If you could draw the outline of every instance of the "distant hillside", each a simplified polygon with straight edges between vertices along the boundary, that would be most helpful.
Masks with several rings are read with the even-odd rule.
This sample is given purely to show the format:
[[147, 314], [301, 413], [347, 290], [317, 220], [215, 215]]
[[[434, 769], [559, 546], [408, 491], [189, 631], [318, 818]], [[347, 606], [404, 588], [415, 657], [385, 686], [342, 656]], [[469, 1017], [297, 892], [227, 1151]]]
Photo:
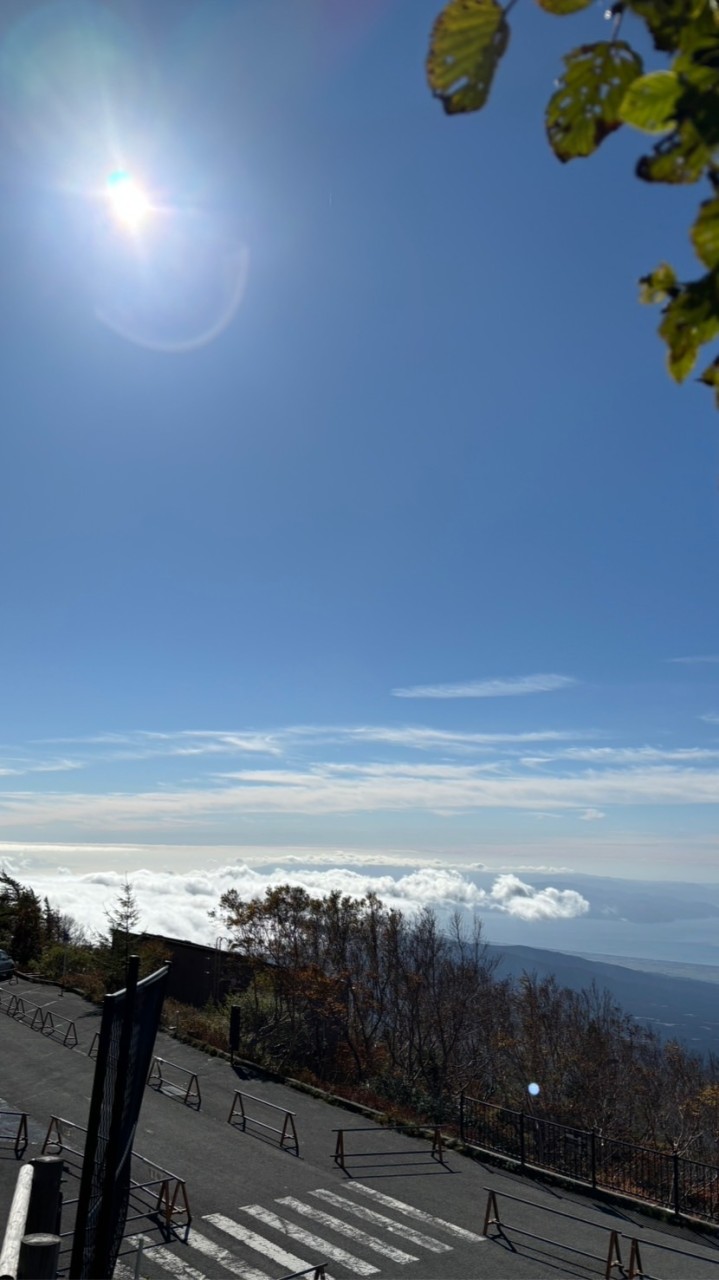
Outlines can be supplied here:
[[[649, 1025], [665, 1038], [678, 1038], [694, 1051], [719, 1053], [719, 997], [714, 980], [702, 980], [628, 967], [628, 960], [623, 964], [523, 946], [488, 946], [492, 957], [499, 957], [497, 976], [520, 976], [522, 972], [536, 973], [540, 977], [554, 975], [560, 985], [576, 990], [589, 987], [594, 979], [600, 988], [606, 988], [624, 1009]], [[637, 966], [645, 962], [633, 961]]]
[[719, 985], [719, 965], [681, 961], [637, 958], [599, 953], [572, 952], [571, 954], [580, 956], [586, 960], [604, 962], [650, 973], [679, 978], [687, 978]]

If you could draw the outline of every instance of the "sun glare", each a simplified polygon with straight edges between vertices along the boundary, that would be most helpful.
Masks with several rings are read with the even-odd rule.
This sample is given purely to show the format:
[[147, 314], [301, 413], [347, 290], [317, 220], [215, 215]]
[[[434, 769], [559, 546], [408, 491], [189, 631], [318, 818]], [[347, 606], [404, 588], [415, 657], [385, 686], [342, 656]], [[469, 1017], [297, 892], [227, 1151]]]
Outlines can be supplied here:
[[144, 190], [131, 175], [123, 170], [111, 174], [107, 181], [107, 194], [113, 217], [120, 224], [129, 230], [137, 230], [146, 219], [151, 210], [151, 204]]

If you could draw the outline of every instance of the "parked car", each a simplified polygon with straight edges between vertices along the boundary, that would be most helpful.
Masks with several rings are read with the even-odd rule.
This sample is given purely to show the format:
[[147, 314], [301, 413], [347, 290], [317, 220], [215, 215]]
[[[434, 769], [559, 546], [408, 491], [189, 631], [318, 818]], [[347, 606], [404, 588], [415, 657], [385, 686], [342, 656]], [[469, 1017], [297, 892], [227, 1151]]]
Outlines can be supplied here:
[[6, 951], [0, 949], [0, 979], [11, 976], [14, 972], [15, 966], [13, 959]]

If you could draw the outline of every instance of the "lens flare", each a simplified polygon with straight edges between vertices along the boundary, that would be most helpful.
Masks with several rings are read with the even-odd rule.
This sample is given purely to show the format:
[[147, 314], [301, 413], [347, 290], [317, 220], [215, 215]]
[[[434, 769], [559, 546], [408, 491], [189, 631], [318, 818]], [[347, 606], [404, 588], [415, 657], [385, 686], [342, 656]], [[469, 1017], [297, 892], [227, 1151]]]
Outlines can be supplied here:
[[538, 1083], [534, 1082], [528, 1084], [527, 1089], [528, 1093], [533, 1097], [537, 1097], [540, 1092], [540, 1087]]
[[132, 231], [137, 230], [146, 219], [151, 210], [151, 204], [145, 192], [131, 174], [123, 170], [119, 170], [110, 175], [107, 181], [107, 194], [113, 216], [118, 223]]

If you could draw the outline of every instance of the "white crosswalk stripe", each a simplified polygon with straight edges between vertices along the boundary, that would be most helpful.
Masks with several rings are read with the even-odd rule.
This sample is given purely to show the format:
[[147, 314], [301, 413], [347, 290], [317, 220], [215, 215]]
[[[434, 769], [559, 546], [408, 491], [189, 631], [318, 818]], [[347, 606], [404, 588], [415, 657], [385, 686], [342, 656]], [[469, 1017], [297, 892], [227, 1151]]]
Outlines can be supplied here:
[[412, 1244], [435, 1253], [450, 1252], [452, 1246], [425, 1235], [408, 1225], [400, 1223], [363, 1205], [357, 1205], [330, 1190], [318, 1189], [310, 1194], [329, 1203], [335, 1207], [341, 1209], [383, 1228], [394, 1234], [399, 1234]]
[[272, 1241], [255, 1233], [245, 1226], [222, 1214], [211, 1214], [205, 1216], [204, 1220], [233, 1237], [255, 1251], [260, 1253], [266, 1258], [270, 1258], [291, 1272], [306, 1270], [312, 1267], [314, 1259], [307, 1260], [300, 1258], [279, 1247]]
[[342, 1264], [354, 1274], [364, 1276], [378, 1274], [379, 1268], [332, 1244], [288, 1220], [257, 1204], [241, 1206], [241, 1211], [251, 1215], [278, 1232], [283, 1233], [314, 1250], [320, 1259], [324, 1256]]
[[248, 1264], [241, 1263], [237, 1258], [226, 1249], [210, 1240], [192, 1227], [188, 1235], [188, 1244], [198, 1250], [217, 1264], [243, 1280], [270, 1280], [268, 1274]]
[[145, 1246], [144, 1259], [151, 1261], [181, 1280], [208, 1280], [205, 1275], [179, 1256], [163, 1246], [154, 1246], [150, 1237], [132, 1237], [131, 1243], [138, 1243], [141, 1238]]
[[[309, 1192], [310, 1201], [290, 1195], [277, 1197], [271, 1208], [255, 1203], [238, 1206], [238, 1213], [252, 1217], [254, 1226], [262, 1224], [259, 1231], [221, 1213], [205, 1215], [204, 1222], [263, 1258], [263, 1265], [289, 1273], [308, 1271], [323, 1262], [340, 1268], [343, 1275], [361, 1278], [379, 1277], [384, 1268], [365, 1258], [367, 1254], [380, 1255], [384, 1262], [405, 1265], [420, 1261], [417, 1255], [406, 1251], [406, 1245], [435, 1254], [450, 1253], [456, 1240], [485, 1244], [487, 1238], [360, 1182], [349, 1181], [336, 1188], [319, 1187]], [[154, 1237], [139, 1234], [126, 1239], [126, 1246], [144, 1246], [143, 1276], [163, 1271], [175, 1280], [216, 1280], [224, 1273], [242, 1280], [272, 1280], [269, 1274], [192, 1226], [182, 1241], [157, 1243]], [[136, 1258], [130, 1251], [115, 1266], [113, 1280], [133, 1280]], [[303, 1258], [283, 1247], [295, 1241], [307, 1256]], [[352, 1251], [330, 1241], [338, 1235], [349, 1240]], [[397, 1248], [385, 1236], [400, 1236], [405, 1248]], [[452, 1243], [437, 1238], [438, 1231], [449, 1233]], [[433, 1227], [432, 1235], [417, 1227]], [[376, 1235], [365, 1229], [374, 1225]]]
[[357, 1243], [363, 1244], [368, 1248], [400, 1264], [418, 1261], [416, 1256], [401, 1251], [356, 1227], [292, 1196], [278, 1198], [277, 1203], [283, 1206], [294, 1209], [297, 1213], [310, 1218], [337, 1233], [347, 1236]]
[[346, 1190], [359, 1193], [370, 1197], [386, 1207], [393, 1209], [426, 1224], [447, 1230], [456, 1238], [476, 1243], [486, 1243], [486, 1237], [472, 1232], [415, 1207], [359, 1182], [352, 1181], [344, 1184]]

